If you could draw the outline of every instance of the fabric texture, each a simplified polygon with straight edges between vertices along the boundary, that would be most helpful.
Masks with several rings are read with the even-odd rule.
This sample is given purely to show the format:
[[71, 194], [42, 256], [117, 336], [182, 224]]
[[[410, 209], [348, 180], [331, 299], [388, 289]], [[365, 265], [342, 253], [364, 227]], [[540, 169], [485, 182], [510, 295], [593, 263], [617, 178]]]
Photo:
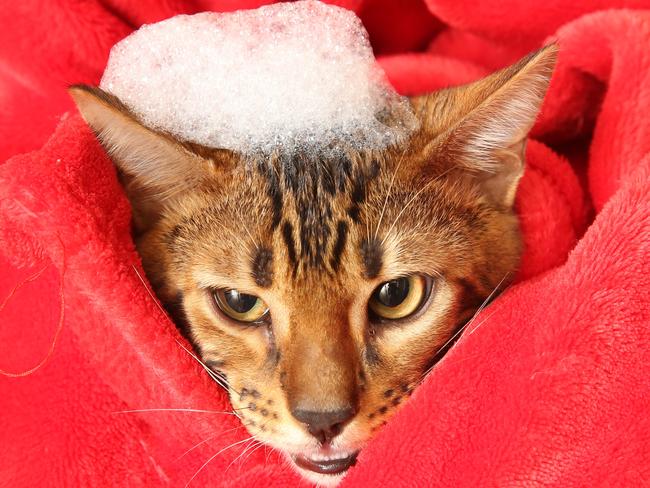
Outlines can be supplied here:
[[[342, 0], [335, 3], [355, 10], [366, 24], [382, 66], [397, 90], [409, 96], [476, 79], [555, 39], [560, 45], [559, 63], [527, 149], [527, 169], [516, 198], [526, 250], [516, 283], [480, 314], [404, 406], [360, 455], [342, 487], [497, 486], [642, 486], [650, 480], [650, 128], [650, 0], [605, 0], [566, 1]], [[276, 452], [251, 448], [237, 418], [229, 414], [173, 411], [131, 412], [148, 408], [228, 411], [228, 399], [185, 349], [189, 347], [152, 297], [130, 235], [130, 210], [111, 163], [75, 109], [64, 88], [70, 83], [98, 83], [111, 46], [140, 25], [181, 13], [254, 7], [268, 2], [249, 0], [99, 0], [7, 3], [0, 11], [0, 162], [0, 235], [0, 486], [22, 487], [103, 486], [187, 486], [257, 487], [305, 485]]]

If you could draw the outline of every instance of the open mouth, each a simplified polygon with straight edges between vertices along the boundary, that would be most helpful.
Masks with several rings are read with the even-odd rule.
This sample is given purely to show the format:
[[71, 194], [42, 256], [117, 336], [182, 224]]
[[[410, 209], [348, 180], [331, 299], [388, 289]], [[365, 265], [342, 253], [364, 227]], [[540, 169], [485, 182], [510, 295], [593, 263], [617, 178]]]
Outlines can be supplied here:
[[327, 455], [315, 455], [311, 457], [300, 455], [295, 455], [291, 458], [297, 466], [303, 469], [317, 473], [322, 474], [336, 475], [342, 473], [355, 464], [358, 453], [358, 451], [353, 453], [344, 455], [344, 453]]

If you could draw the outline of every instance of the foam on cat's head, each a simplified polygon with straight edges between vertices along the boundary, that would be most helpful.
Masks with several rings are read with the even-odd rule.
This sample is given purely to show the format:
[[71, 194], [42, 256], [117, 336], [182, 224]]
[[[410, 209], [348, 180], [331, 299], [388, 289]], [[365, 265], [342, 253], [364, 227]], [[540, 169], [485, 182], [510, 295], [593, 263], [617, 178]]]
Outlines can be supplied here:
[[114, 46], [100, 86], [118, 97], [149, 127], [168, 132], [181, 139], [211, 147], [233, 149], [244, 153], [271, 152], [276, 149], [318, 151], [334, 149], [342, 144], [358, 149], [377, 149], [398, 142], [416, 127], [416, 120], [406, 99], [395, 94], [375, 61], [366, 32], [358, 18], [351, 11], [313, 1], [270, 5], [254, 10], [223, 14], [203, 13], [190, 16], [181, 15], [156, 24], [146, 25]]

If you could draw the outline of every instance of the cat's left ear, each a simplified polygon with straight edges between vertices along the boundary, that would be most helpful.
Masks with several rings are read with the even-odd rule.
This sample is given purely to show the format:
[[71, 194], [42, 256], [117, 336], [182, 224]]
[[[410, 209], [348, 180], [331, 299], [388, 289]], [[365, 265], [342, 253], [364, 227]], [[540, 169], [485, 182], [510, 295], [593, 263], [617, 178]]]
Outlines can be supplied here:
[[504, 207], [512, 207], [518, 182], [524, 171], [526, 137], [536, 118], [550, 81], [557, 55], [557, 45], [550, 45], [525, 57], [515, 64], [473, 83], [440, 91], [429, 95], [411, 98], [412, 103], [421, 123], [420, 142], [423, 160], [441, 159], [447, 162], [444, 166], [465, 169], [472, 180], [479, 184], [482, 192], [493, 204]]
[[128, 197], [131, 202], [136, 230], [141, 232], [146, 230], [157, 221], [166, 205], [171, 205], [179, 195], [201, 184], [215, 169], [214, 161], [219, 158], [218, 149], [208, 156], [201, 155], [200, 147], [179, 141], [167, 134], [155, 131], [143, 125], [133, 113], [116, 97], [98, 88], [84, 85], [76, 85], [68, 89], [80, 112], [116, 165], [121, 171], [121, 178]]

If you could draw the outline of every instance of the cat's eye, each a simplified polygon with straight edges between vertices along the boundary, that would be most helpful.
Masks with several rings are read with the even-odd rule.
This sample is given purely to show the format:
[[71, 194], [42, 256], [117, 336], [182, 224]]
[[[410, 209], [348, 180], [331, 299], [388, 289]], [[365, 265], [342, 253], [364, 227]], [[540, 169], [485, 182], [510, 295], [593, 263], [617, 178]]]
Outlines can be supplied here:
[[383, 283], [376, 288], [371, 297], [368, 304], [371, 314], [380, 319], [389, 320], [397, 320], [406, 318], [417, 312], [423, 306], [430, 294], [431, 288], [431, 279], [427, 277], [418, 275], [397, 278]]
[[242, 293], [235, 289], [220, 289], [212, 292], [212, 298], [216, 306], [227, 316], [237, 321], [248, 323], [260, 321], [268, 312], [268, 307], [264, 301], [258, 297], [253, 295]]

